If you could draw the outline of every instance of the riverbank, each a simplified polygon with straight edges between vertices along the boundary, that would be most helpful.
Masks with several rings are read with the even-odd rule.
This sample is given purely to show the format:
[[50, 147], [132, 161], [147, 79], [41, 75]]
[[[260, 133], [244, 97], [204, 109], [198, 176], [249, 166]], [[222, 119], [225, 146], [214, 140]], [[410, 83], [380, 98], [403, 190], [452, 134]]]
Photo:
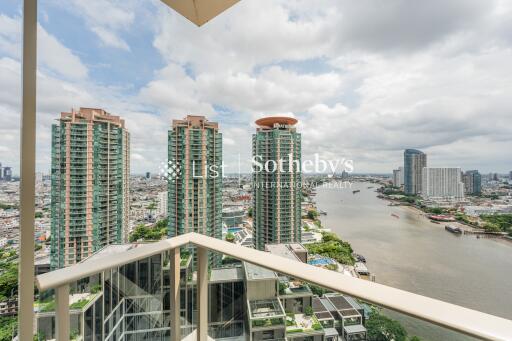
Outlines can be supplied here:
[[449, 209], [445, 208], [430, 208], [422, 205], [418, 198], [411, 201], [412, 197], [396, 194], [397, 190], [392, 190], [391, 194], [386, 192], [385, 186], [381, 186], [377, 191], [376, 198], [387, 202], [389, 207], [402, 207], [403, 209], [411, 211], [412, 214], [417, 214], [433, 224], [438, 225], [444, 229], [448, 225], [455, 228], [464, 235], [474, 235], [477, 239], [484, 238], [492, 239], [497, 241], [512, 242], [512, 237], [505, 232], [501, 231], [491, 230], [484, 226], [469, 220], [467, 216], [462, 212], [454, 208]]
[[[421, 211], [409, 206], [388, 206], [388, 202], [377, 198], [374, 189], [368, 189], [369, 183], [354, 183], [351, 190], [344, 190], [324, 188], [318, 189], [315, 198], [317, 208], [326, 211], [327, 215], [320, 217], [323, 226], [335, 233], [342, 239], [349, 242], [355, 251], [365, 256], [367, 265], [376, 276], [378, 283], [394, 287], [506, 318], [512, 319], [512, 298], [508, 293], [512, 284], [512, 274], [503, 270], [512, 268], [512, 248], [510, 242], [498, 242], [486, 239], [464, 238], [446, 232], [443, 224], [433, 224]], [[391, 316], [405, 326], [410, 335], [418, 335], [425, 340], [467, 341], [472, 339], [439, 327], [400, 314], [389, 312]], [[360, 193], [352, 194], [354, 189], [361, 189]], [[400, 219], [393, 217], [392, 213], [398, 214]]]

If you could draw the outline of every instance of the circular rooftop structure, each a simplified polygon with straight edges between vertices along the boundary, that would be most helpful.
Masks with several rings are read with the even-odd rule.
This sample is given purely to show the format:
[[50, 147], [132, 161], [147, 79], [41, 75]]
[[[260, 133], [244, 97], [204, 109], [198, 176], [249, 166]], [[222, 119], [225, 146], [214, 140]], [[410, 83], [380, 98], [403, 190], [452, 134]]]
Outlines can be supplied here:
[[268, 127], [272, 128], [276, 124], [287, 125], [292, 126], [296, 124], [297, 124], [298, 120], [294, 118], [290, 117], [264, 117], [266, 118], [262, 118], [255, 121], [256, 125], [263, 127]]

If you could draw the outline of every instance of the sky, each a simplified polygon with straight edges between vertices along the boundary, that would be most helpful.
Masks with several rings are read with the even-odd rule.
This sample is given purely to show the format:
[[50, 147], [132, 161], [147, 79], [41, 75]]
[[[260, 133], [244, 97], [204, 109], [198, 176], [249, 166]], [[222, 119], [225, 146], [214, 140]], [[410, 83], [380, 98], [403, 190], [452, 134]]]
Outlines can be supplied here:
[[[39, 0], [37, 135], [37, 170], [46, 173], [50, 171], [51, 127], [61, 112], [81, 107], [97, 107], [124, 118], [131, 137], [131, 173], [157, 172], [167, 155], [167, 132], [173, 119], [180, 119], [189, 114], [199, 114], [219, 123], [223, 138], [224, 160], [227, 172], [238, 172], [238, 159], [242, 160], [242, 171], [250, 171], [251, 140], [257, 118], [270, 115], [294, 116], [300, 121], [297, 128], [302, 134], [303, 159], [312, 159], [315, 153], [325, 160], [353, 160], [355, 173], [389, 173], [403, 163], [403, 149], [416, 148], [427, 152], [429, 167], [457, 167], [505, 173], [512, 169], [512, 2], [508, 0], [357, 0], [243, 0], [212, 21], [199, 28], [157, 0]], [[0, 162], [14, 167], [14, 174], [19, 173], [20, 71], [22, 9], [20, 0], [1, 0], [0, 5]]]

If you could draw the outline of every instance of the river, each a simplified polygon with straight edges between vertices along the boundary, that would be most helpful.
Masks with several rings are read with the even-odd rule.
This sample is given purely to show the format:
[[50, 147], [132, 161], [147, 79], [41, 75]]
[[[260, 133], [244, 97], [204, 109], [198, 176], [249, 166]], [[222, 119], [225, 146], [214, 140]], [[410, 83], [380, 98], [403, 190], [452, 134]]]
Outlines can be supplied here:
[[[320, 216], [323, 225], [339, 235], [344, 240], [350, 242], [355, 251], [365, 256], [370, 271], [376, 275], [376, 282], [427, 296], [510, 319], [512, 318], [512, 243], [487, 239], [478, 239], [473, 236], [458, 236], [445, 231], [443, 224], [434, 224], [410, 208], [404, 207], [389, 207], [387, 201], [377, 198], [375, 190], [378, 186], [368, 183], [353, 183], [351, 189], [329, 188], [319, 187], [315, 198], [318, 208], [327, 212], [327, 216]], [[392, 317], [398, 319], [406, 328], [410, 335], [417, 335], [426, 340], [473, 340], [468, 337], [447, 330], [403, 315], [391, 313]], [[354, 189], [359, 189], [360, 193], [352, 194]], [[394, 212], [399, 218], [393, 217]]]

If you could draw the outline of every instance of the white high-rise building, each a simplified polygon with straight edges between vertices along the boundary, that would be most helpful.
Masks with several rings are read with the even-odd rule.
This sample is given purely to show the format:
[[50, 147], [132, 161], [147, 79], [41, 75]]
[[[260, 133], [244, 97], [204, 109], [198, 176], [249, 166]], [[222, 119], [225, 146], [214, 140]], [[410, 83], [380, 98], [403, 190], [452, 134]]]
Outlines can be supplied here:
[[159, 192], [158, 195], [158, 208], [157, 215], [160, 216], [167, 216], [168, 210], [168, 192], [166, 191], [164, 192]]
[[461, 170], [460, 168], [433, 168], [425, 167], [422, 171], [422, 196], [427, 199], [454, 200], [460, 200], [464, 198], [464, 185], [462, 181]]
[[401, 166], [398, 168], [399, 172], [399, 185], [402, 186], [404, 185], [404, 168], [405, 167]]
[[393, 186], [398, 187], [402, 186], [401, 181], [402, 176], [401, 175], [401, 171], [400, 169], [397, 169], [393, 170]]

